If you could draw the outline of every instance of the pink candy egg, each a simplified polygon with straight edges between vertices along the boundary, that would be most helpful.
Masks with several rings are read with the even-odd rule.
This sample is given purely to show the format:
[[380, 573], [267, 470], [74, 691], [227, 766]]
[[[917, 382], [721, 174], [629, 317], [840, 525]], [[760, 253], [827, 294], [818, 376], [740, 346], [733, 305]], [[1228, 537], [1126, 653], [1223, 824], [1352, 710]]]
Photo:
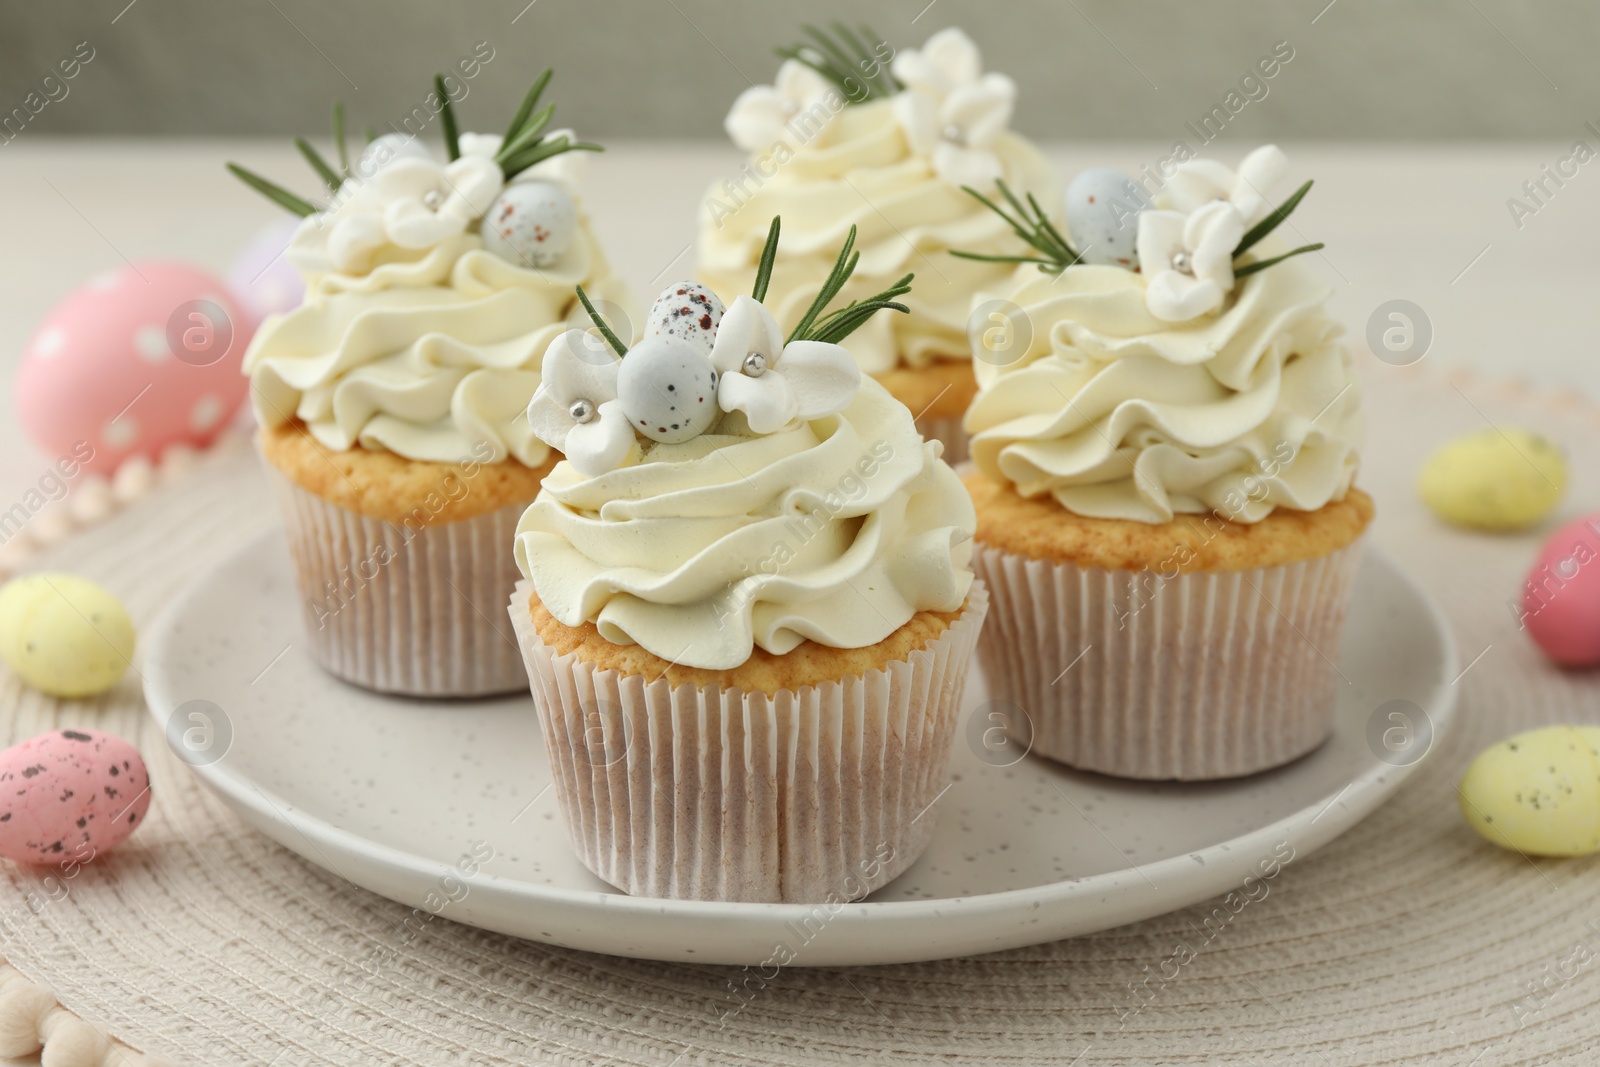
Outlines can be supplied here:
[[1546, 541], [1524, 585], [1521, 619], [1532, 637], [1551, 659], [1567, 667], [1600, 664], [1600, 513], [1580, 519], [1561, 527]]
[[288, 260], [285, 251], [301, 222], [299, 218], [285, 218], [263, 229], [248, 242], [229, 271], [227, 279], [230, 292], [251, 314], [257, 324], [271, 314], [285, 313], [300, 305], [304, 297], [304, 284], [299, 272]]
[[0, 855], [19, 863], [50, 864], [84, 863], [116, 847], [144, 821], [150, 802], [149, 776], [143, 760], [131, 743], [100, 731], [65, 729], [37, 736], [0, 752]]
[[246, 396], [248, 384], [239, 368], [253, 328], [252, 321], [220, 280], [198, 268], [176, 263], [142, 261], [92, 281], [67, 296], [40, 324], [23, 354], [13, 391], [20, 424], [36, 444], [51, 456], [93, 454], [82, 466], [107, 475], [132, 454], [154, 458], [173, 443], [205, 447], [227, 424]]

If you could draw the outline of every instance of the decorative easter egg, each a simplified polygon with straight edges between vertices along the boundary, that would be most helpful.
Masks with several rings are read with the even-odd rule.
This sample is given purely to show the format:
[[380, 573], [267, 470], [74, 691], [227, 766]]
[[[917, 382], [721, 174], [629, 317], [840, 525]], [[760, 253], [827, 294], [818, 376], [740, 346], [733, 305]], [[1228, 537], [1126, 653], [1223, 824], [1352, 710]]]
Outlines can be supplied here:
[[1418, 487], [1423, 500], [1442, 520], [1456, 525], [1492, 531], [1511, 531], [1534, 525], [1548, 516], [1560, 501], [1567, 479], [1567, 466], [1561, 450], [1551, 441], [1529, 430], [1507, 427], [1488, 428], [1448, 441], [1431, 454], [1420, 473]]
[[724, 310], [722, 302], [709, 287], [695, 281], [682, 281], [665, 289], [652, 305], [647, 320], [647, 336], [671, 336], [690, 341], [709, 353]]
[[552, 183], [540, 181], [512, 183], [502, 191], [485, 214], [482, 231], [485, 248], [501, 258], [524, 267], [541, 268], [554, 266], [564, 255], [576, 231], [577, 215], [575, 205], [566, 191]]
[[121, 738], [95, 730], [63, 729], [29, 739], [0, 752], [0, 855], [19, 863], [59, 865], [83, 864], [121, 844], [145, 819], [151, 797], [149, 776], [144, 762], [135, 747]]
[[135, 644], [135, 629], [127, 612], [115, 596], [94, 582], [66, 573], [41, 573], [19, 577], [0, 588], [0, 658], [28, 684], [51, 696], [70, 698], [92, 696], [112, 688], [130, 664]]
[[193, 266], [166, 262], [140, 262], [99, 278], [71, 293], [44, 318], [23, 353], [14, 386], [14, 403], [23, 430], [50, 456], [84, 456], [81, 466], [108, 477], [129, 455], [157, 456], [164, 447], [179, 442], [203, 448], [222, 430], [247, 395], [248, 383], [239, 368], [252, 331], [252, 320], [219, 279]]
[[1565, 524], [1547, 539], [1523, 586], [1521, 621], [1532, 638], [1551, 659], [1563, 665], [1580, 667], [1600, 664], [1600, 513]]
[[619, 404], [639, 433], [653, 440], [669, 444], [685, 442], [708, 430], [720, 413], [716, 400], [717, 374], [707, 353], [695, 344], [674, 336], [649, 337], [630, 350], [620, 364], [617, 387]]
[[1065, 218], [1069, 234], [1084, 263], [1133, 267], [1137, 265], [1136, 241], [1138, 213], [1149, 205], [1146, 193], [1128, 176], [1114, 168], [1091, 168], [1078, 174], [1067, 187], [1064, 198]]
[[358, 158], [353, 171], [358, 178], [370, 178], [392, 161], [402, 158], [435, 159], [434, 155], [418, 137], [408, 134], [393, 132], [381, 135], [369, 143]]
[[1484, 751], [1471, 763], [1460, 784], [1459, 805], [1470, 826], [1492, 843], [1530, 855], [1573, 856], [1600, 851], [1600, 726], [1555, 726], [1518, 734]]
[[254, 322], [259, 323], [269, 315], [284, 313], [300, 306], [304, 297], [304, 284], [300, 274], [284, 253], [291, 239], [302, 222], [296, 218], [284, 218], [260, 231], [243, 249], [230, 269], [226, 280], [231, 294], [251, 315]]

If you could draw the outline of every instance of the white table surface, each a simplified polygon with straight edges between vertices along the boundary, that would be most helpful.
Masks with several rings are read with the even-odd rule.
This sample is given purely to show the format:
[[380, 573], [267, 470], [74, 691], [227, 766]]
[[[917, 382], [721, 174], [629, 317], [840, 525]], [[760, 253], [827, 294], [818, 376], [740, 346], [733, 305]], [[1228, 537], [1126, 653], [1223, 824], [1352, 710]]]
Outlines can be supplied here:
[[[1581, 171], [1517, 229], [1506, 203], [1566, 146], [1541, 144], [1419, 146], [1288, 145], [1294, 179], [1313, 176], [1318, 184], [1291, 221], [1305, 239], [1328, 242], [1319, 266], [1338, 289], [1333, 308], [1360, 349], [1372, 310], [1389, 299], [1405, 298], [1421, 306], [1433, 322], [1434, 342], [1425, 360], [1435, 367], [1462, 366], [1600, 397], [1600, 368], [1590, 310], [1600, 290], [1600, 175]], [[283, 213], [229, 176], [222, 163], [231, 158], [297, 188], [313, 188], [315, 181], [287, 141], [49, 139], [29, 136], [6, 145], [0, 163], [0, 199], [8, 222], [0, 252], [0, 498], [13, 500], [45, 470], [48, 460], [23, 438], [12, 414], [10, 386], [15, 366], [36, 322], [53, 303], [87, 278], [130, 260], [178, 257], [224, 273], [249, 237]], [[620, 143], [590, 162], [587, 201], [608, 254], [642, 299], [692, 271], [696, 213], [706, 189], [737, 169], [740, 157], [726, 144]], [[1155, 145], [1056, 145], [1049, 153], [1066, 175], [1096, 163], [1134, 169], [1161, 154]], [[1250, 146], [1229, 144], [1213, 154], [1231, 163]]]

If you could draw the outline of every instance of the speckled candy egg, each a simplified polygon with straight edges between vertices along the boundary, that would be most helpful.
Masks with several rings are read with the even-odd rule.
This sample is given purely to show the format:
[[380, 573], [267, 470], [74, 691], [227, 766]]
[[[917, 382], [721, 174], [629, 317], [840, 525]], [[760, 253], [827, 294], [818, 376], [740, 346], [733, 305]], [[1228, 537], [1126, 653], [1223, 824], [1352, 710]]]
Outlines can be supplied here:
[[1474, 829], [1492, 843], [1530, 855], [1573, 856], [1600, 851], [1600, 726], [1555, 726], [1518, 734], [1482, 752], [1470, 765], [1459, 786], [1459, 804], [1464, 817]]
[[716, 398], [717, 376], [708, 354], [697, 345], [676, 337], [658, 336], [644, 339], [622, 359], [618, 377], [618, 401], [639, 433], [657, 442], [675, 444], [690, 440], [709, 429], [719, 414]]
[[112, 594], [94, 582], [66, 573], [40, 573], [17, 578], [0, 588], [0, 658], [28, 684], [51, 696], [72, 698], [96, 695], [114, 686], [129, 665], [135, 646], [135, 628], [124, 607]]
[[139, 752], [124, 739], [94, 730], [65, 729], [37, 736], [0, 752], [0, 855], [19, 863], [55, 865], [86, 862], [118, 846], [144, 821], [151, 799], [149, 775]]
[[1133, 269], [1137, 264], [1136, 244], [1137, 214], [1148, 204], [1145, 194], [1128, 175], [1112, 168], [1093, 168], [1079, 173], [1067, 187], [1064, 198], [1065, 221], [1072, 241], [1086, 263], [1121, 266]]
[[142, 455], [155, 459], [169, 444], [208, 445], [225, 426], [247, 395], [248, 382], [239, 369], [251, 334], [251, 315], [242, 311], [221, 280], [202, 270], [179, 263], [141, 261], [94, 280], [67, 296], [40, 324], [23, 353], [14, 386], [14, 401], [21, 426], [48, 456], [72, 455], [86, 444], [94, 453], [82, 466], [108, 476], [127, 456]]
[[1426, 505], [1447, 523], [1491, 531], [1511, 531], [1535, 525], [1549, 515], [1560, 501], [1567, 481], [1567, 466], [1561, 450], [1551, 441], [1532, 431], [1512, 427], [1488, 428], [1446, 442], [1430, 455], [1419, 476], [1418, 489]]
[[285, 313], [300, 305], [304, 297], [304, 283], [299, 272], [284, 253], [301, 222], [298, 218], [284, 218], [260, 231], [244, 248], [230, 270], [226, 279], [230, 294], [249, 312], [256, 324], [273, 314]]
[[1600, 513], [1564, 525], [1547, 539], [1524, 584], [1521, 621], [1540, 648], [1556, 663], [1576, 667], [1600, 665]]
[[531, 268], [553, 267], [564, 255], [576, 231], [577, 213], [571, 197], [557, 185], [548, 182], [531, 181], [515, 183], [506, 187], [495, 200], [484, 217], [482, 232], [485, 249], [509, 262]]
[[669, 336], [688, 340], [709, 353], [724, 311], [723, 303], [709, 287], [695, 281], [681, 281], [663, 291], [651, 307], [647, 321], [647, 336]]
[[434, 155], [420, 139], [412, 135], [393, 132], [381, 135], [369, 143], [358, 158], [353, 170], [357, 177], [370, 178], [390, 162], [402, 158], [435, 159]]

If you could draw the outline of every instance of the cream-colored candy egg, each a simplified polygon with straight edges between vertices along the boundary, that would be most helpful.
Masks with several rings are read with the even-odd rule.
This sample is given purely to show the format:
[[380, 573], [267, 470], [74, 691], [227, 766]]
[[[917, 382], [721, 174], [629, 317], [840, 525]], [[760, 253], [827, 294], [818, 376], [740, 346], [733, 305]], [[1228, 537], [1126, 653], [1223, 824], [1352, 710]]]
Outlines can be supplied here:
[[1475, 830], [1494, 844], [1530, 855], [1575, 856], [1600, 851], [1600, 726], [1558, 726], [1534, 730], [1510, 738], [1482, 752], [1469, 767], [1460, 784], [1459, 801], [1463, 815]]
[[1559, 503], [1567, 482], [1567, 464], [1559, 447], [1539, 434], [1516, 427], [1489, 428], [1449, 441], [1433, 452], [1420, 472], [1419, 491], [1425, 503], [1443, 520], [1456, 525], [1494, 531], [1508, 531], [1530, 527], [1548, 516]]
[[70, 574], [44, 573], [19, 577], [0, 588], [0, 656], [28, 685], [56, 697], [83, 697], [102, 693], [117, 683], [129, 665], [135, 646], [135, 629], [127, 612], [117, 598], [98, 584]]

